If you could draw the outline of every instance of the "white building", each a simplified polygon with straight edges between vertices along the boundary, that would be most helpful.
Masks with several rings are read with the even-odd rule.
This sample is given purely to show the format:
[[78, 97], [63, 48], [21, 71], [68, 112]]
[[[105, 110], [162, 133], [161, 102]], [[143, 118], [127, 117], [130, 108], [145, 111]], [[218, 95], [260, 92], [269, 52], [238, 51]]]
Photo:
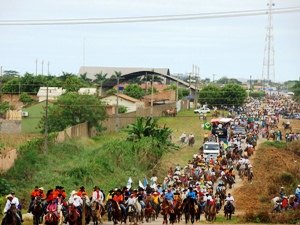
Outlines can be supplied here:
[[[119, 94], [118, 103], [119, 106], [123, 106], [127, 108], [127, 112], [133, 112], [137, 110], [137, 108], [143, 108], [145, 103], [137, 99], [131, 97], [124, 94]], [[113, 94], [113, 95], [108, 96], [101, 99], [101, 100], [109, 105], [113, 105], [116, 106], [117, 104], [117, 94]]]
[[86, 95], [96, 95], [97, 93], [97, 88], [80, 88], [78, 92], [79, 94]]
[[[57, 100], [57, 98], [66, 92], [66, 90], [59, 87], [48, 87], [48, 100], [53, 101], [53, 100]], [[45, 101], [47, 97], [47, 87], [40, 87], [39, 91], [38, 91], [37, 95], [39, 99], [39, 102]]]

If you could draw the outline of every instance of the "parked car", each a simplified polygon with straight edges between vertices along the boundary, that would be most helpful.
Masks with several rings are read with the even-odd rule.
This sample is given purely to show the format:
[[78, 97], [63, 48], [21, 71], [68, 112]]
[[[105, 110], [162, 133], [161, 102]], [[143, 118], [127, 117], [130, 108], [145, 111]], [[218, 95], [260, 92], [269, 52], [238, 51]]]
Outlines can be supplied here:
[[210, 109], [206, 107], [202, 107], [202, 108], [195, 109], [194, 112], [195, 113], [201, 114], [201, 113], [205, 114], [206, 113], [210, 113]]

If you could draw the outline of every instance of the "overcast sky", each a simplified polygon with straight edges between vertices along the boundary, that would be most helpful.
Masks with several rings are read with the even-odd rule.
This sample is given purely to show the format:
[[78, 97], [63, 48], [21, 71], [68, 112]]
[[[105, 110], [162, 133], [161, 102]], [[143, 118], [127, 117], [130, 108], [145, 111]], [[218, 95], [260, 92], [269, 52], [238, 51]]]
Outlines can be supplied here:
[[[199, 66], [201, 77], [212, 78], [214, 73], [216, 79], [223, 76], [249, 79], [251, 74], [253, 79], [261, 77], [262, 72], [267, 21], [267, 15], [259, 16], [160, 22], [120, 24], [29, 26], [0, 26], [0, 66], [5, 70], [18, 70], [22, 75], [26, 72], [35, 73], [35, 61], [38, 60], [38, 72], [41, 73], [41, 64], [44, 59], [44, 73], [47, 73], [47, 62], [50, 61], [50, 74], [60, 74], [66, 72], [78, 73], [80, 66], [94, 66], [145, 67], [154, 68], [159, 67], [170, 68], [171, 73], [184, 73], [191, 72], [193, 63]], [[72, 19], [138, 16], [146, 16], [243, 10], [267, 8], [267, 0], [25, 0], [0, 0], [0, 20], [51, 19]], [[300, 12], [292, 13], [274, 15], [275, 79], [281, 81], [300, 78]], [[300, 0], [275, 0], [276, 8], [300, 6]]]

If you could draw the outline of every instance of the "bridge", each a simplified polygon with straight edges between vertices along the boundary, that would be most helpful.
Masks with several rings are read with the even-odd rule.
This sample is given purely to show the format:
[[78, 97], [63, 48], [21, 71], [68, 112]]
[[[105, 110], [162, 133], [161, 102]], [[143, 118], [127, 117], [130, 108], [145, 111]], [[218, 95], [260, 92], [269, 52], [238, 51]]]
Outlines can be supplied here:
[[106, 73], [106, 78], [107, 80], [103, 83], [103, 87], [107, 88], [111, 88], [117, 84], [117, 80], [115, 78], [116, 73], [120, 73], [121, 74], [120, 79], [123, 81], [129, 80], [137, 77], [154, 74], [155, 75], [160, 76], [169, 80], [176, 82], [178, 82], [179, 85], [187, 87], [194, 91], [196, 90], [195, 86], [193, 85], [189, 85], [189, 83], [178, 78], [170, 74], [170, 70], [167, 68], [146, 68], [124, 67], [98, 67], [82, 66], [79, 70], [79, 74], [86, 74], [87, 78], [92, 79], [92, 80], [96, 79], [96, 74], [100, 74], [105, 75]]

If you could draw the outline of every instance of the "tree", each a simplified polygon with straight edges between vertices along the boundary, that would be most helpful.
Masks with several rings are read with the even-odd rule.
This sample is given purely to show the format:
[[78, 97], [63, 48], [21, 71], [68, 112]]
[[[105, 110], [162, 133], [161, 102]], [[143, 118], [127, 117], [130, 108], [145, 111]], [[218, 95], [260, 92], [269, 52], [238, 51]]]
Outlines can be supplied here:
[[93, 80], [93, 82], [99, 85], [100, 85], [100, 89], [101, 91], [100, 96], [102, 95], [102, 91], [103, 83], [106, 79], [107, 75], [107, 73], [103, 74], [102, 71], [99, 73], [95, 74], [96, 79]]
[[30, 95], [24, 92], [22, 92], [20, 96], [20, 101], [26, 105], [27, 105], [31, 104], [34, 100]]
[[63, 88], [66, 89], [67, 92], [77, 92], [80, 88], [84, 87], [88, 87], [88, 85], [80, 78], [76, 76], [68, 76], [64, 81], [62, 85]]
[[80, 78], [85, 82], [89, 84], [92, 82], [92, 79], [91, 79], [87, 77], [87, 73], [83, 73], [85, 74], [80, 74]]
[[204, 87], [199, 91], [199, 102], [202, 104], [207, 104], [210, 106], [215, 106], [219, 105], [221, 101], [220, 96], [221, 98], [221, 88], [215, 85], [208, 85]]
[[[101, 126], [100, 122], [106, 118], [106, 112], [105, 105], [95, 96], [85, 95], [81, 95], [77, 93], [70, 93], [65, 94], [58, 98], [58, 101], [53, 103], [53, 105], [49, 106], [48, 113], [48, 131], [51, 132], [61, 131], [68, 127], [85, 122], [88, 122], [89, 127], [95, 127], [99, 130], [101, 130]], [[44, 128], [45, 120], [44, 116], [40, 122], [40, 127]]]
[[129, 96], [137, 99], [141, 99], [144, 95], [144, 91], [141, 87], [136, 84], [130, 84], [125, 88], [123, 93]]
[[234, 105], [238, 106], [242, 105], [247, 97], [247, 95], [246, 90], [239, 85], [237, 84], [227, 84], [221, 89], [222, 103], [222, 104], [227, 105]]
[[14, 94], [19, 93], [20, 81], [21, 81], [19, 77], [16, 77], [12, 79], [5, 83], [2, 87], [2, 92], [5, 93], [10, 94]]

